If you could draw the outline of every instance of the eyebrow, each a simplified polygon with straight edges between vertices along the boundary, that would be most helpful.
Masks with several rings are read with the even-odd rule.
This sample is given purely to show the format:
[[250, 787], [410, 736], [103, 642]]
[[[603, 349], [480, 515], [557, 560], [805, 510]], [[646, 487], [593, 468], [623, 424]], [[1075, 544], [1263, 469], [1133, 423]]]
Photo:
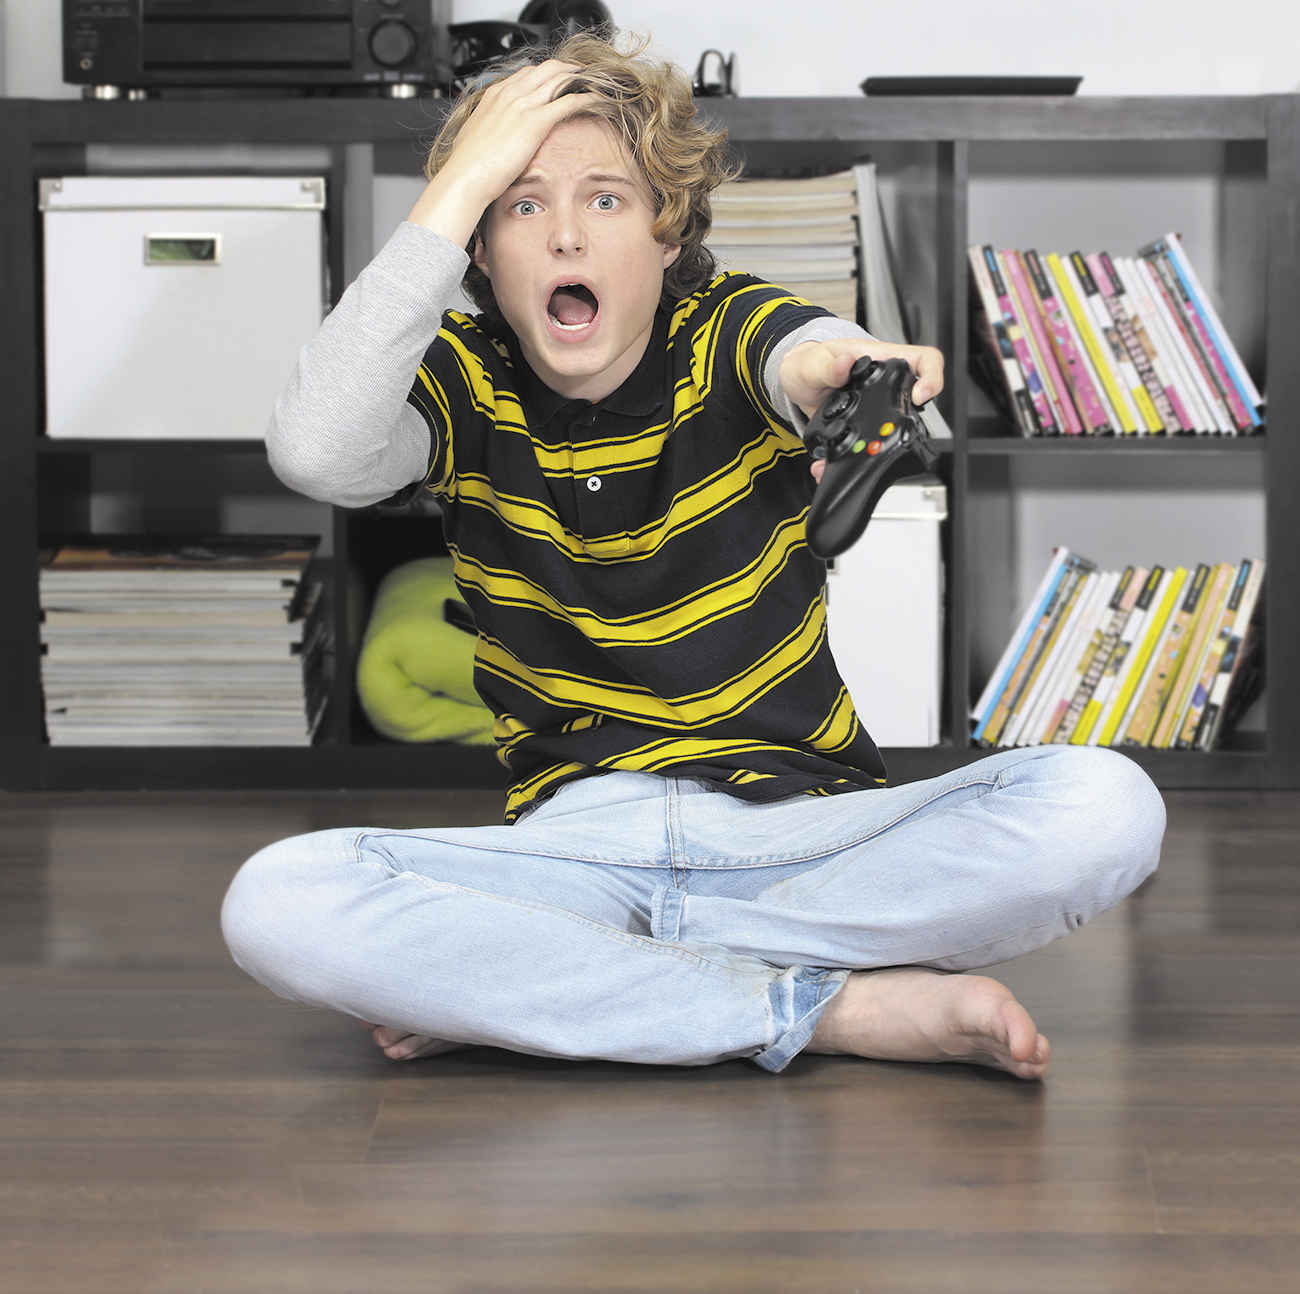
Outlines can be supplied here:
[[[632, 188], [636, 187], [634, 181], [626, 175], [617, 173], [592, 173], [582, 177], [584, 182], [605, 183], [616, 183]], [[519, 177], [507, 187], [507, 192], [521, 186], [539, 182], [545, 183], [545, 177], [539, 172], [530, 172]]]

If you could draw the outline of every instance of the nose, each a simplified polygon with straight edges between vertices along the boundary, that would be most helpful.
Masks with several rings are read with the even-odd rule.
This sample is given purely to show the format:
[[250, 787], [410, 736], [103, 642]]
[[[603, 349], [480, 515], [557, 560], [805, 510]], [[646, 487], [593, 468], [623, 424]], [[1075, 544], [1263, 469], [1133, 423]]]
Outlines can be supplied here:
[[553, 220], [548, 236], [550, 249], [553, 253], [566, 254], [582, 253], [587, 245], [585, 230], [577, 210], [568, 204], [555, 208]]

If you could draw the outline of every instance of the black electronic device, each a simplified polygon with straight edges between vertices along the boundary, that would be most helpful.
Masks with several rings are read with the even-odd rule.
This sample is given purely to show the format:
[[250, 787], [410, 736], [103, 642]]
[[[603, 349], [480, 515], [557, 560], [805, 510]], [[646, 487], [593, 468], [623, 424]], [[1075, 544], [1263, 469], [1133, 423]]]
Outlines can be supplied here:
[[65, 82], [82, 86], [86, 98], [138, 97], [153, 91], [235, 89], [316, 92], [368, 92], [408, 98], [447, 82], [443, 44], [450, 0], [63, 0], [63, 73]]
[[806, 527], [808, 546], [816, 556], [828, 560], [847, 550], [862, 535], [884, 490], [897, 479], [932, 471], [939, 454], [911, 401], [910, 392], [917, 378], [906, 361], [896, 358], [878, 362], [864, 356], [854, 363], [845, 386], [830, 394], [804, 429], [804, 439], [814, 457], [826, 459], [826, 469], [816, 488]]
[[485, 20], [451, 24], [449, 30], [451, 41], [452, 92], [458, 94], [474, 85], [478, 78], [492, 69], [493, 65], [529, 46], [553, 49], [566, 38], [585, 30], [606, 36], [615, 32], [612, 17], [602, 0], [529, 0], [515, 22]]
[[884, 76], [868, 77], [859, 84], [866, 95], [923, 96], [1067, 96], [1075, 94], [1082, 80], [1082, 76]]

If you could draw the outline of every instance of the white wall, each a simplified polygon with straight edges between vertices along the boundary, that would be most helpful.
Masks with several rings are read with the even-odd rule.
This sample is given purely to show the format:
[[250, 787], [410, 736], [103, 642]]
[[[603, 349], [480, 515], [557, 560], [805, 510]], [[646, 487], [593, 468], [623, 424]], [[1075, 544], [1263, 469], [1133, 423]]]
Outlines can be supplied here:
[[[1300, 10], [1268, 0], [1245, 0], [1226, 9], [1221, 0], [1097, 0], [1089, 5], [1053, 5], [1040, 0], [931, 0], [930, 4], [881, 7], [855, 0], [823, 0], [817, 5], [754, 3], [750, 0], [720, 0], [687, 6], [656, 0], [605, 0], [617, 24], [652, 35], [654, 49], [692, 71], [702, 50], [713, 47], [735, 55], [739, 91], [749, 95], [854, 95], [867, 75], [940, 74], [1082, 74], [1081, 93], [1106, 94], [1262, 93], [1300, 88]], [[520, 11], [488, 0], [454, 0], [454, 20], [513, 19]]]
[[[657, 0], [606, 0], [617, 24], [651, 34], [656, 50], [691, 70], [706, 47], [735, 53], [739, 89], [749, 95], [838, 95], [858, 93], [858, 84], [867, 75], [936, 74], [1082, 74], [1081, 94], [1239, 94], [1290, 91], [1300, 88], [1300, 8], [1272, 0], [1241, 0], [1227, 8], [1220, 0], [1096, 0], [1090, 5], [1053, 5], [1037, 0], [933, 0], [925, 6], [876, 7], [857, 0], [824, 0], [817, 6], [722, 0], [688, 6]], [[60, 81], [60, 6], [56, 0], [6, 0], [3, 92], [19, 97], [59, 97], [76, 93]], [[485, 0], [453, 0], [454, 20], [515, 19], [522, 8]]]

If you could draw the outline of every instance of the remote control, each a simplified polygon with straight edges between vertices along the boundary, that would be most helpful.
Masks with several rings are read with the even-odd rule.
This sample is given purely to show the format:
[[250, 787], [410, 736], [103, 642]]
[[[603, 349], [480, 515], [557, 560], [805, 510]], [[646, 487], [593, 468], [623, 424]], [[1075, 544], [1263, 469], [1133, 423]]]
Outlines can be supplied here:
[[939, 455], [909, 396], [916, 379], [906, 360], [894, 358], [879, 363], [864, 356], [855, 361], [845, 386], [831, 393], [807, 425], [803, 438], [815, 458], [825, 458], [827, 467], [816, 489], [806, 527], [808, 547], [824, 561], [843, 552], [861, 537], [884, 490], [896, 480], [933, 470]]

